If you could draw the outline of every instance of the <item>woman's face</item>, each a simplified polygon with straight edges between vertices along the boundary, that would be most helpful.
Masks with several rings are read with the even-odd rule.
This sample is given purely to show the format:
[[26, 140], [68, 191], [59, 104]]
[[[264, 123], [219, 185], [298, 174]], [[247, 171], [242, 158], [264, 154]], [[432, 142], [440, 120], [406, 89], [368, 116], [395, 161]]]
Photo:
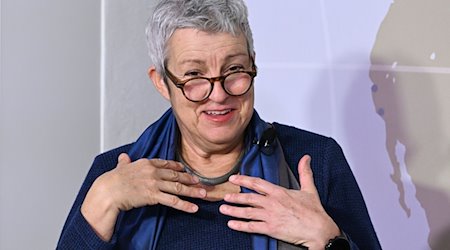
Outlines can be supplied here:
[[[205, 152], [228, 149], [242, 143], [244, 132], [253, 114], [254, 96], [254, 91], [253, 87], [244, 95], [237, 97], [228, 95], [222, 87], [219, 81], [215, 82], [213, 90], [209, 98], [202, 102], [192, 102], [186, 99], [181, 91], [167, 78], [167, 84], [170, 89], [165, 95], [170, 101], [176, 117], [184, 142], [198, 146]], [[243, 34], [236, 36], [226, 33], [209, 33], [191, 29], [178, 29], [171, 37], [168, 44], [167, 69], [181, 80], [191, 78], [195, 76], [214, 77], [223, 75], [237, 69], [251, 70], [253, 65], [247, 47], [247, 43]]]

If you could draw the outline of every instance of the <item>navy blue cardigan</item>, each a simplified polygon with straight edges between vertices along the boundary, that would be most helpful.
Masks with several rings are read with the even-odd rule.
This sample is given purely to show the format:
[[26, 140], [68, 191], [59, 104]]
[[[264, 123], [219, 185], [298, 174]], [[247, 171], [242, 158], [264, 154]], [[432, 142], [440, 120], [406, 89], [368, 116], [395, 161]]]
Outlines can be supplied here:
[[[314, 176], [314, 181], [320, 196], [321, 202], [325, 209], [342, 231], [344, 231], [351, 241], [353, 248], [357, 247], [364, 250], [381, 249], [379, 242], [372, 224], [362, 195], [355, 179], [339, 145], [333, 139], [289, 126], [274, 123], [278, 138], [283, 148], [284, 156], [294, 175], [298, 176], [297, 168], [299, 159], [306, 154], [312, 157], [311, 165]], [[115, 249], [115, 242], [103, 242], [96, 234], [81, 214], [80, 208], [89, 189], [97, 177], [114, 168], [117, 164], [118, 155], [123, 152], [127, 152], [133, 144], [128, 144], [101, 154], [96, 157], [77, 196], [63, 228], [58, 244], [58, 249]]]

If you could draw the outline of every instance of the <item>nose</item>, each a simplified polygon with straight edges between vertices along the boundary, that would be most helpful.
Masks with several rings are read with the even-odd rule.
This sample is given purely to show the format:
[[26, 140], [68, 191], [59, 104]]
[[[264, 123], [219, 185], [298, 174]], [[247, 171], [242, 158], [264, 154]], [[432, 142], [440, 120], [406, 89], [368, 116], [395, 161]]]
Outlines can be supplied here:
[[217, 79], [214, 83], [212, 91], [209, 97], [210, 100], [219, 103], [225, 101], [228, 97], [229, 96], [225, 91], [220, 81], [218, 80]]

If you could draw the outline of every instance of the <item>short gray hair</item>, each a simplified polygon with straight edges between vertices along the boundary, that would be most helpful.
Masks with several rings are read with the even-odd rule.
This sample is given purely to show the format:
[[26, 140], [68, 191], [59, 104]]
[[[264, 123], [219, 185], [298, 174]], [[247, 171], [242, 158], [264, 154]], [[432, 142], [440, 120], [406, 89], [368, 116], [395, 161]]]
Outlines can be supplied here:
[[146, 30], [148, 48], [150, 57], [158, 73], [164, 75], [166, 59], [167, 59], [167, 43], [171, 36], [177, 29], [188, 28], [192, 28], [207, 32], [225, 32], [236, 36], [243, 32], [246, 38], [248, 50], [251, 56], [254, 57], [254, 51], [252, 33], [249, 25], [247, 8], [243, 0], [161, 0], [156, 6], [152, 16], [149, 20]]

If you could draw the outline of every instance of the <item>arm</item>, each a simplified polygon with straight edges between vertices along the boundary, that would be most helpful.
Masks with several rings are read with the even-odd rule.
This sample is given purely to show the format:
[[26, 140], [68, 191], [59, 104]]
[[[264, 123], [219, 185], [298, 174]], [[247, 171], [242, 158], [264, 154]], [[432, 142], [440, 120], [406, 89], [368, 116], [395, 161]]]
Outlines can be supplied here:
[[132, 162], [127, 154], [122, 154], [114, 161], [116, 154], [107, 158], [97, 157], [76, 199], [62, 232], [58, 247], [64, 249], [80, 248], [93, 249], [113, 249], [116, 239], [114, 233], [116, 220], [120, 212], [148, 205], [161, 204], [192, 213], [197, 211], [197, 205], [181, 200], [178, 195], [201, 198], [205, 196], [206, 191], [200, 188], [190, 187], [188, 186], [198, 183], [198, 179], [194, 178], [188, 174], [182, 172], [181, 164], [171, 161], [156, 159], [142, 159]]
[[345, 232], [349, 239], [353, 249], [381, 249], [380, 245], [371, 221], [362, 195], [352, 172], [339, 145], [333, 139], [328, 139], [326, 145], [321, 164], [326, 168], [322, 168], [324, 178], [322, 202], [326, 211], [333, 219], [343, 232]]
[[242, 175], [229, 178], [232, 183], [254, 190], [256, 194], [230, 194], [225, 197], [225, 201], [250, 206], [248, 207], [237, 207], [226, 205], [221, 206], [221, 212], [228, 215], [248, 220], [249, 221], [232, 220], [228, 225], [233, 229], [246, 232], [264, 234], [283, 241], [294, 244], [300, 244], [311, 249], [323, 249], [329, 240], [343, 232], [346, 234], [352, 249], [381, 249], [366, 209], [365, 204], [357, 184], [340, 148], [334, 140], [328, 139], [326, 143], [320, 147], [320, 153], [315, 153], [317, 159], [314, 164], [314, 178], [311, 170], [309, 157], [302, 157], [298, 164], [298, 170], [301, 186], [301, 190], [290, 190], [272, 184], [261, 179]]
[[73, 204], [65, 223], [58, 242], [57, 249], [112, 249], [114, 245], [114, 239], [110, 242], [106, 242], [100, 239], [82, 215], [80, 209], [85, 196], [95, 180], [102, 174], [114, 168], [117, 164], [117, 156], [121, 153], [127, 151], [127, 146], [122, 147], [107, 153], [96, 157], [87, 175]]

